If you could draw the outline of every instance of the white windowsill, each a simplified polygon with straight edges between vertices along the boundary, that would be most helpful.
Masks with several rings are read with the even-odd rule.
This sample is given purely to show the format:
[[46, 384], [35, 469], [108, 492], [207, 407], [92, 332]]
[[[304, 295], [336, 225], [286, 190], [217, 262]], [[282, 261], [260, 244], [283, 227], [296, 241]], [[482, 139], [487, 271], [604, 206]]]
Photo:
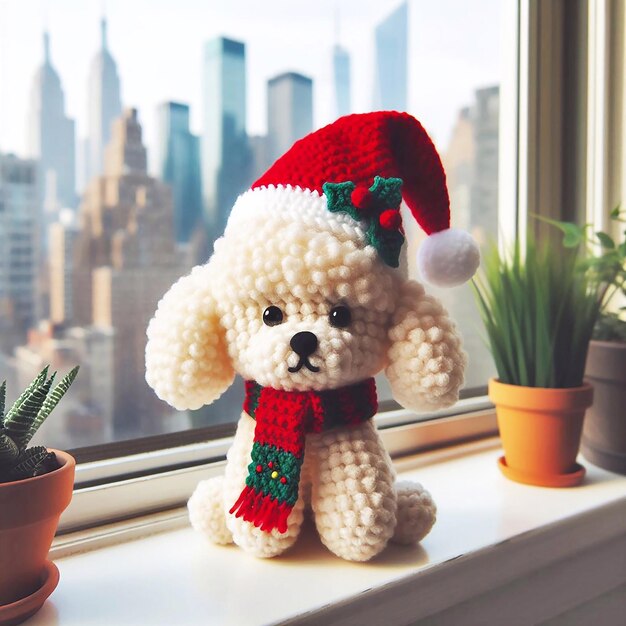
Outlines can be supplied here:
[[[519, 622], [506, 618], [498, 623], [538, 623], [626, 583], [625, 555], [614, 546], [626, 546], [626, 478], [600, 470], [582, 460], [588, 471], [585, 483], [579, 488], [557, 490], [523, 486], [504, 479], [496, 468], [497, 440], [490, 440], [400, 460], [397, 465], [402, 478], [418, 480], [430, 490], [439, 507], [437, 524], [421, 545], [411, 548], [390, 545], [380, 557], [366, 564], [347, 563], [331, 555], [320, 543], [312, 526], [305, 528], [296, 546], [281, 558], [259, 561], [235, 547], [218, 547], [208, 544], [187, 527], [55, 559], [61, 573], [60, 585], [40, 612], [27, 625], [89, 626], [228, 625], [267, 624], [291, 620], [314, 624], [405, 624], [429, 617], [501, 588], [505, 598], [515, 581], [528, 580], [525, 588], [539, 585], [538, 599], [517, 606]], [[576, 578], [578, 558], [592, 577], [584, 586], [557, 582], [562, 562]], [[545, 588], [555, 583], [555, 593], [546, 595]], [[593, 559], [601, 559], [602, 566], [593, 571]], [[498, 610], [496, 601], [489, 602], [490, 611]], [[441, 618], [432, 623], [455, 623]]]

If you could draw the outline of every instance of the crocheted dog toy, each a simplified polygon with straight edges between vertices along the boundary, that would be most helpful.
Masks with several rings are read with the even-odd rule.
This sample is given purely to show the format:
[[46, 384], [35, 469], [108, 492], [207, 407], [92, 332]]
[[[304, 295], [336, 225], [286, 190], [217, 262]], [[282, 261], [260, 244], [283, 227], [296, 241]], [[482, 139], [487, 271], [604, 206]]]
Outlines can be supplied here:
[[147, 380], [159, 397], [178, 409], [196, 409], [215, 400], [230, 386], [237, 372], [247, 381], [245, 401], [223, 477], [200, 482], [188, 505], [192, 526], [219, 545], [233, 542], [259, 558], [278, 555], [295, 543], [303, 520], [305, 505], [310, 505], [322, 542], [339, 557], [363, 562], [379, 554], [390, 540], [406, 544], [421, 541], [435, 522], [435, 504], [420, 484], [396, 482], [393, 467], [371, 419], [378, 409], [374, 376], [384, 370], [396, 400], [409, 409], [430, 410], [453, 404], [457, 399], [466, 360], [455, 327], [441, 304], [399, 268], [404, 236], [399, 208], [403, 199], [428, 238], [417, 255], [424, 280], [441, 285], [457, 285], [472, 276], [479, 263], [478, 250], [469, 235], [449, 229], [449, 201], [442, 166], [434, 146], [418, 121], [404, 113], [381, 112], [347, 116], [299, 141], [235, 202], [223, 236], [216, 241], [212, 258], [173, 285], [161, 301], [149, 326], [146, 354]]

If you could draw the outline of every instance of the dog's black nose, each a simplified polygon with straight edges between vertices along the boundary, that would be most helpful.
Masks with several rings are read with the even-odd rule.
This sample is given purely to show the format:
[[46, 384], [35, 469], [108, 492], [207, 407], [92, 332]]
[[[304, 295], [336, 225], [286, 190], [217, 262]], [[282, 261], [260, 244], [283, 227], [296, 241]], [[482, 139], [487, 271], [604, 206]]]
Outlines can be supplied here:
[[306, 331], [295, 333], [290, 342], [290, 346], [294, 352], [303, 358], [305, 358], [314, 353], [318, 344], [318, 339], [314, 333]]

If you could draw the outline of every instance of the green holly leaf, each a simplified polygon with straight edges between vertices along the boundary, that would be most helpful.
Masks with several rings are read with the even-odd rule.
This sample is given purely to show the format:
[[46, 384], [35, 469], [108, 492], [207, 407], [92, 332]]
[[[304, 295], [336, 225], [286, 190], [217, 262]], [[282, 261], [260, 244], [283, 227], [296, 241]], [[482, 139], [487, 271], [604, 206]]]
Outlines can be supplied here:
[[379, 223], [372, 220], [366, 234], [366, 238], [369, 244], [375, 248], [384, 262], [391, 267], [397, 268], [399, 265], [399, 257], [401, 249], [405, 239], [402, 233], [397, 230], [390, 230], [382, 228]]
[[403, 182], [401, 178], [384, 178], [377, 175], [374, 180], [374, 184], [368, 189], [376, 198], [381, 209], [398, 208], [402, 200], [401, 190]]
[[327, 206], [329, 211], [334, 212], [344, 212], [351, 216], [351, 217], [359, 222], [362, 217], [359, 213], [357, 208], [352, 204], [351, 195], [355, 187], [354, 183], [349, 181], [341, 183], [324, 183], [322, 187], [327, 199]]

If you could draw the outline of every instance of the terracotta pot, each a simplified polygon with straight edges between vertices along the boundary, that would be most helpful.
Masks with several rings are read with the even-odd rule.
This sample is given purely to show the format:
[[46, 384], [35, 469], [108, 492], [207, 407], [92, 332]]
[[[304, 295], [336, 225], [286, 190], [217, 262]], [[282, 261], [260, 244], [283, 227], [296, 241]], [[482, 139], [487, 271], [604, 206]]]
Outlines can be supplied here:
[[561, 389], [535, 388], [505, 384], [493, 379], [489, 381], [489, 396], [496, 406], [497, 419], [505, 456], [499, 463], [504, 474], [515, 481], [544, 486], [570, 486], [581, 483], [585, 470], [575, 462], [579, 449], [585, 412], [593, 401], [593, 389], [589, 383], [577, 388]]
[[54, 471], [38, 477], [0, 484], [0, 605], [10, 604], [35, 592], [41, 584], [41, 576], [45, 566], [46, 560], [61, 514], [70, 503], [73, 489], [75, 466], [75, 460], [67, 453], [51, 449], [62, 467]]
[[581, 449], [584, 456], [592, 463], [608, 470], [626, 475], [626, 344], [615, 342], [591, 341], [586, 366], [585, 378], [594, 386], [594, 402], [585, 419]]

